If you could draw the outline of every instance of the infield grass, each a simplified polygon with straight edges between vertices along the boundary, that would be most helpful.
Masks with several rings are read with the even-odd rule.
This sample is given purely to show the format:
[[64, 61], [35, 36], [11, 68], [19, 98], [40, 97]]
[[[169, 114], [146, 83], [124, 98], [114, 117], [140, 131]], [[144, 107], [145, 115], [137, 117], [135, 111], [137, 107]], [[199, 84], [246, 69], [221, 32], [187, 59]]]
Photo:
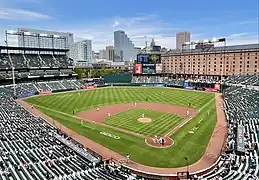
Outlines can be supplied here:
[[[164, 88], [104, 88], [80, 92], [73, 92], [47, 95], [45, 96], [36, 96], [26, 100], [47, 115], [58, 121], [65, 126], [73, 130], [86, 137], [87, 137], [104, 146], [123, 155], [130, 154], [132, 160], [145, 165], [157, 167], [181, 167], [187, 165], [183, 157], [188, 157], [188, 163], [191, 164], [199, 160], [204, 153], [215, 126], [216, 120], [215, 94], [193, 91]], [[152, 148], [146, 145], [143, 138], [138, 137], [120, 132], [94, 124], [85, 121], [83, 126], [80, 125], [80, 121], [72, 116], [72, 111], [80, 112], [95, 107], [101, 107], [102, 105], [123, 103], [129, 103], [132, 102], [153, 102], [169, 104], [174, 104], [182, 106], [188, 106], [189, 101], [192, 107], [201, 111], [194, 118], [182, 127], [170, 137], [174, 140], [174, 145], [169, 148], [163, 149]], [[100, 134], [101, 130], [120, 137], [120, 139], [116, 140]], [[139, 128], [136, 122], [130, 127], [123, 126], [123, 128]], [[144, 130], [149, 128], [142, 128], [143, 132], [153, 133]], [[107, 120], [107, 123], [114, 123], [112, 118], [111, 121]], [[115, 123], [115, 126], [121, 125]], [[160, 131], [165, 128], [161, 127]], [[145, 101], [147, 97], [149, 101]], [[208, 115], [208, 110], [211, 113]]]
[[[107, 118], [104, 122], [106, 124], [110, 125], [135, 132], [139, 134], [151, 136], [154, 135], [164, 135], [171, 130], [181, 122], [184, 119], [174, 114], [166, 113], [149, 109], [130, 109], [130, 110], [122, 112]], [[152, 121], [148, 123], [139, 122], [138, 119], [142, 117], [142, 113], [146, 118], [150, 118]]]

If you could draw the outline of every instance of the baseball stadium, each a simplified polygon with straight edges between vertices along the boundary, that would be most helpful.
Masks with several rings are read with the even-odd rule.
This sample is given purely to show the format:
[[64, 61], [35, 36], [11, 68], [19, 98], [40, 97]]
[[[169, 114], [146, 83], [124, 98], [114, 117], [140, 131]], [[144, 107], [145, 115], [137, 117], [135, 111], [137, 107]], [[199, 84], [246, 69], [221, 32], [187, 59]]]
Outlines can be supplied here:
[[[71, 63], [72, 59], [67, 56], [68, 49], [55, 49], [0, 46], [0, 53], [0, 127], [0, 180], [23, 180], [34, 179], [38, 180], [57, 179], [116, 180], [139, 179], [192, 179], [215, 180], [219, 179], [230, 180], [257, 180], [259, 176], [259, 76], [258, 71], [259, 48], [258, 44], [245, 45], [218, 47], [209, 47], [205, 49], [185, 50], [180, 52], [170, 51], [164, 54], [158, 53], [148, 53], [138, 54], [133, 66], [122, 69], [110, 67], [95, 68], [91, 67], [84, 68], [74, 67]], [[205, 67], [210, 63], [209, 57], [215, 56], [215, 60], [224, 57], [222, 69], [213, 71], [206, 75], [202, 70], [197, 70], [194, 62], [191, 68], [195, 71], [188, 71], [187, 63], [189, 55], [198, 57], [204, 56]], [[240, 74], [231, 74], [229, 64], [234, 64], [235, 59], [231, 59], [232, 55], [244, 53], [248, 57], [252, 70], [246, 69]], [[91, 74], [97, 74], [94, 76], [81, 78], [82, 71], [84, 75]], [[179, 59], [181, 63], [174, 63]], [[249, 61], [243, 57], [243, 61]]]

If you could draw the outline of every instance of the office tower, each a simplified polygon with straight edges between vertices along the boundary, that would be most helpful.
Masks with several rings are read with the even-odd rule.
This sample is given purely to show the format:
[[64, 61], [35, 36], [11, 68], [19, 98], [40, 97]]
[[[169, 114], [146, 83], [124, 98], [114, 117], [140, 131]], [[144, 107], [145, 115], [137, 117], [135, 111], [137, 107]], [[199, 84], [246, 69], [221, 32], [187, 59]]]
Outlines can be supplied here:
[[74, 65], [77, 66], [91, 66], [92, 64], [92, 44], [91, 40], [85, 40], [83, 41], [77, 42], [70, 45], [69, 48], [69, 57], [73, 59], [74, 61]]
[[132, 42], [125, 33], [125, 32], [120, 30], [114, 32], [114, 61], [117, 62], [124, 62], [129, 63], [127, 62], [133, 61], [136, 59], [137, 51], [136, 51]]
[[106, 58], [105, 59], [109, 60], [114, 61], [114, 47], [112, 46], [106, 46]]
[[180, 49], [180, 51], [183, 47], [182, 45], [186, 42], [190, 42], [190, 32], [180, 32], [176, 33], [176, 49]]

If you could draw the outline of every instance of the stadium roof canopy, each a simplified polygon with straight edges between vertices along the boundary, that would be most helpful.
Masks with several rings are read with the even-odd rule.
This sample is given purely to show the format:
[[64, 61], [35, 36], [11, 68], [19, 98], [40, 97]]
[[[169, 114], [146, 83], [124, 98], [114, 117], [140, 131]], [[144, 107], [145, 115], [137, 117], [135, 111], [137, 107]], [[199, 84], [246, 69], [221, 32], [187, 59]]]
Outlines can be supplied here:
[[15, 50], [30, 51], [46, 51], [61, 52], [67, 52], [70, 50], [68, 49], [61, 49], [45, 48], [38, 48], [26, 47], [22, 47], [6, 46], [0, 46], [0, 53], [2, 49], [3, 50]]
[[248, 50], [259, 49], [259, 44], [247, 44], [243, 45], [239, 45], [227, 46], [211, 47], [207, 48], [192, 49], [176, 50], [170, 50], [165, 54], [171, 54], [188, 53], [192, 53], [209, 52], [216, 52], [221, 51], [219, 52], [226, 51], [233, 51], [244, 50]]

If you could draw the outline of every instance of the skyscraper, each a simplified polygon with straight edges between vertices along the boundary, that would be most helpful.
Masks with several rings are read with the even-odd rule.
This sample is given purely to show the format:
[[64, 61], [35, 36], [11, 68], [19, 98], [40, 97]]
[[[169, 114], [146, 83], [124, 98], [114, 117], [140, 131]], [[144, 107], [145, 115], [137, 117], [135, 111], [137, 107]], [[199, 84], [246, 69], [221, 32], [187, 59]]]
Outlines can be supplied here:
[[114, 32], [114, 61], [117, 62], [123, 62], [127, 63], [136, 59], [136, 55], [137, 55], [136, 51], [132, 42], [125, 33], [125, 32], [120, 30]]
[[101, 49], [100, 51], [99, 49], [99, 58], [102, 59], [106, 59], [106, 50], [105, 49]]
[[190, 42], [190, 32], [180, 32], [176, 33], [176, 49], [180, 49], [180, 51], [183, 47], [181, 46], [186, 42]]
[[43, 48], [48, 48], [63, 49], [67, 49], [71, 43], [72, 44], [74, 42], [73, 38], [73, 34], [68, 32], [60, 32], [41, 30], [24, 28], [18, 28], [17, 32], [25, 34], [24, 35], [19, 35], [18, 38], [18, 44], [20, 47], [24, 47]]
[[106, 59], [109, 60], [114, 61], [114, 47], [112, 46], [106, 46]]
[[77, 42], [70, 45], [69, 48], [69, 57], [73, 59], [74, 61], [74, 65], [77, 66], [91, 66], [92, 64], [92, 44], [91, 40], [85, 40], [83, 41]]

